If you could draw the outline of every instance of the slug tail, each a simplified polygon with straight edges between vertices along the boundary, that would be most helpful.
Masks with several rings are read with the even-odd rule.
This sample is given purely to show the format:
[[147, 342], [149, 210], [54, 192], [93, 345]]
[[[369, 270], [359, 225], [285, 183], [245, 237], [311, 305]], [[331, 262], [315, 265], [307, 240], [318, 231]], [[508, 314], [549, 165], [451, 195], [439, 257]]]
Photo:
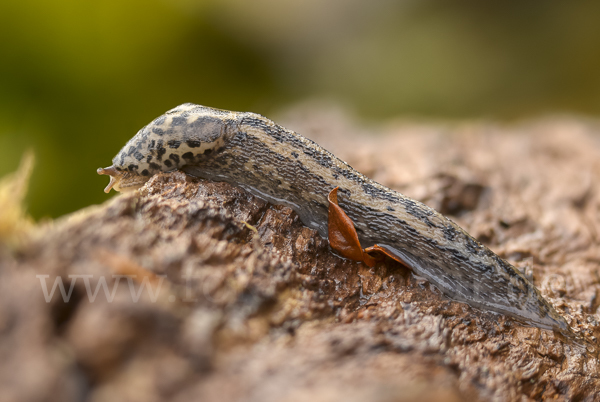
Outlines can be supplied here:
[[105, 193], [109, 193], [110, 191], [117, 182], [117, 177], [120, 176], [120, 172], [117, 171], [114, 167], [115, 166], [109, 166], [111, 167], [103, 168], [98, 168], [96, 172], [100, 175], [109, 175], [110, 177], [110, 181], [106, 188], [104, 190]]

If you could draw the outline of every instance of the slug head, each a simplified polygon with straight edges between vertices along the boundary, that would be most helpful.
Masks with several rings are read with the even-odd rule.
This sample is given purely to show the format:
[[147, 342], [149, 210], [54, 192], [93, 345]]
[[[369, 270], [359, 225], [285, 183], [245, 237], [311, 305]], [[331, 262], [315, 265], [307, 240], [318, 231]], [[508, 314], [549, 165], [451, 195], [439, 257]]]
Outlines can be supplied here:
[[98, 168], [96, 172], [100, 175], [110, 175], [110, 181], [108, 185], [104, 190], [105, 193], [109, 193], [111, 189], [121, 192], [133, 191], [141, 187], [149, 178], [130, 172], [117, 170], [114, 166], [112, 166], [105, 168]]
[[234, 112], [230, 112], [198, 105], [187, 103], [170, 110], [141, 129], [127, 143], [113, 159], [113, 165], [107, 168], [101, 168], [97, 170], [98, 174], [111, 176], [111, 181], [104, 191], [109, 192], [111, 188], [121, 192], [139, 188], [155, 174], [163, 172], [169, 172], [196, 165], [206, 159], [223, 145], [227, 134], [232, 132], [231, 128], [238, 114]]

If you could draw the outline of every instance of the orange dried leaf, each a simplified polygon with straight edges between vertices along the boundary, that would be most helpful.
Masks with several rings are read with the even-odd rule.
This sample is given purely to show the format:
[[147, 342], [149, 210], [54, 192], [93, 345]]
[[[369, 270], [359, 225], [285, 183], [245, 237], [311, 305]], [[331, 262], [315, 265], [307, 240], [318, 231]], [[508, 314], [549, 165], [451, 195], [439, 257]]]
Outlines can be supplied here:
[[374, 245], [363, 250], [360, 243], [356, 230], [352, 221], [338, 204], [337, 194], [339, 187], [335, 187], [328, 195], [329, 208], [328, 217], [328, 233], [330, 246], [344, 257], [357, 261], [363, 262], [370, 267], [374, 267], [377, 262], [384, 260], [386, 256], [410, 268], [410, 265], [399, 255], [384, 246]]
[[328, 233], [330, 246], [335, 250], [339, 252], [343, 257], [359, 261], [363, 261], [363, 252], [355, 229], [352, 221], [338, 205], [337, 196], [338, 186], [329, 193], [328, 199], [329, 203], [328, 226]]
[[328, 233], [330, 246], [344, 257], [357, 261], [365, 262], [368, 266], [373, 267], [377, 261], [363, 251], [356, 231], [352, 221], [346, 214], [338, 204], [337, 196], [338, 186], [329, 193], [328, 199], [329, 203], [328, 228]]
[[394, 251], [382, 246], [376, 244], [376, 245], [364, 249], [365, 254], [369, 253], [370, 254], [376, 254], [376, 256], [372, 257], [376, 260], [381, 260], [386, 256], [398, 262], [406, 267], [410, 269], [410, 265], [403, 259], [403, 257], [393, 252]]

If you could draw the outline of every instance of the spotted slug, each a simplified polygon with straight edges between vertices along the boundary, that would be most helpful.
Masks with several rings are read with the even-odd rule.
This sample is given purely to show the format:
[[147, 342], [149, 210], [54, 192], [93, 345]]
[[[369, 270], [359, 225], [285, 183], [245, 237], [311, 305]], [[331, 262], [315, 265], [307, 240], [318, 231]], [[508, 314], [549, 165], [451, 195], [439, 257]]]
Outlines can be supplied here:
[[105, 190], [125, 191], [140, 188], [153, 174], [180, 169], [191, 175], [236, 185], [269, 202], [287, 206], [296, 211], [305, 225], [318, 231], [323, 237], [327, 237], [328, 209], [328, 192], [339, 186], [339, 205], [353, 221], [361, 244], [366, 247], [378, 244], [407, 264], [418, 275], [427, 279], [450, 298], [484, 310], [505, 314], [529, 325], [565, 333], [569, 328], [566, 322], [542, 296], [538, 289], [510, 264], [480, 243], [452, 221], [428, 206], [369, 179], [314, 142], [273, 122], [259, 114], [226, 111], [187, 103], [168, 111], [140, 130], [114, 158], [112, 167], [98, 169], [98, 173], [110, 175], [110, 182]]

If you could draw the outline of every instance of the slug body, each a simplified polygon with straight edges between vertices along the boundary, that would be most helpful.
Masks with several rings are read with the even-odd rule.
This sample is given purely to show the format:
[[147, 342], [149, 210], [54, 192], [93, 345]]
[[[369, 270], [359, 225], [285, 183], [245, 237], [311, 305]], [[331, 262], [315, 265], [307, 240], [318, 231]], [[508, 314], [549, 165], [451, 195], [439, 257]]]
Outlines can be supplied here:
[[431, 208], [369, 179], [312, 141], [257, 114], [225, 111], [192, 104], [183, 104], [167, 112], [139, 131], [116, 156], [110, 168], [98, 169], [98, 173], [111, 175], [111, 183], [106, 191], [112, 187], [120, 191], [137, 188], [144, 184], [153, 174], [181, 169], [189, 174], [239, 186], [267, 201], [288, 206], [298, 213], [304, 224], [327, 237], [328, 211], [327, 194], [339, 185], [339, 204], [354, 223], [361, 243], [365, 247], [378, 244], [401, 258], [419, 275], [427, 279], [449, 297], [477, 308], [505, 314], [531, 325], [565, 333], [569, 328], [566, 322], [541, 295], [537, 288], [512, 266], [477, 241], [452, 221]]

